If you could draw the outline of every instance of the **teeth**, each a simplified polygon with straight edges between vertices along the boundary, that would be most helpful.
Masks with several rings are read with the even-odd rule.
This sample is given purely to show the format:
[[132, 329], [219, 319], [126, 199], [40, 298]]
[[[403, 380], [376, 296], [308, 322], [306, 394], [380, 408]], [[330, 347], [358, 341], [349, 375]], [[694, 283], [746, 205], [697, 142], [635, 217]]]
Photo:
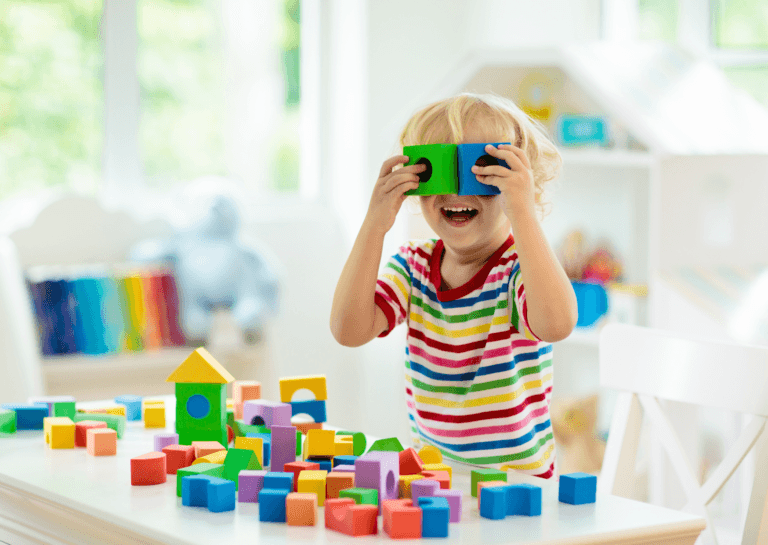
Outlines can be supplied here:
[[462, 207], [443, 207], [444, 210], [456, 212], [464, 212], [475, 211], [475, 209], [474, 208]]

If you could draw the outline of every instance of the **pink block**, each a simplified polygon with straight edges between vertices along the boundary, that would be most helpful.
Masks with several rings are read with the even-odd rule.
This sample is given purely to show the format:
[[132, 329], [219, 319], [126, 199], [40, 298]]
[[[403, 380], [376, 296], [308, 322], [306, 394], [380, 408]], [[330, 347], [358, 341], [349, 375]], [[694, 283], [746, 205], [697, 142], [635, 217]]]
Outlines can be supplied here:
[[429, 497], [435, 495], [436, 491], [440, 489], [437, 481], [426, 479], [420, 479], [412, 482], [411, 485], [411, 494], [414, 505], [418, 505], [418, 497]]
[[271, 428], [276, 425], [283, 426], [291, 426], [292, 408], [290, 404], [259, 399], [260, 400], [249, 400], [244, 402], [243, 413], [243, 419], [244, 423], [249, 425], [260, 424], [263, 420], [263, 425]]
[[355, 488], [372, 488], [378, 490], [378, 502], [379, 514], [381, 514], [382, 500], [398, 499], [399, 491], [399, 458], [397, 452], [385, 451], [374, 451], [363, 455], [355, 460]]
[[438, 489], [432, 494], [436, 497], [443, 497], [447, 499], [450, 510], [450, 522], [460, 522], [462, 506], [462, 496], [460, 490], [452, 489]]
[[267, 470], [242, 470], [238, 475], [238, 502], [258, 503], [258, 496], [264, 485], [264, 478], [267, 473]]
[[87, 433], [88, 429], [101, 428], [106, 428], [108, 423], [102, 421], [83, 420], [75, 424], [75, 447], [87, 447]]
[[273, 425], [271, 428], [271, 452], [270, 461], [271, 467], [279, 471], [287, 464], [296, 461], [296, 446], [297, 432], [294, 426]]

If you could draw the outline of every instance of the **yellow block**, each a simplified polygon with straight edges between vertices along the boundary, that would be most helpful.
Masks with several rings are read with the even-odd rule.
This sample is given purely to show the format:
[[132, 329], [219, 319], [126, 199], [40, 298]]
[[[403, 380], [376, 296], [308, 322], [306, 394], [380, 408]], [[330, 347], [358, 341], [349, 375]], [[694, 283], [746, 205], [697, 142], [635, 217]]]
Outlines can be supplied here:
[[206, 463], [223, 464], [225, 460], [228, 450], [221, 450], [196, 459], [193, 461], [192, 465], [202, 463]]
[[44, 417], [44, 436], [46, 444], [53, 449], [74, 449], [75, 433], [75, 423], [68, 417]]
[[209, 383], [226, 384], [234, 381], [234, 377], [203, 347], [194, 350], [174, 371], [166, 380], [166, 382], [187, 383]]
[[293, 395], [298, 389], [307, 389], [314, 393], [316, 400], [327, 400], [327, 381], [325, 375], [311, 375], [309, 376], [301, 376], [284, 378], [279, 380], [281, 402], [287, 403], [290, 402]]
[[263, 438], [247, 437], [236, 437], [235, 439], [234, 448], [252, 450], [256, 455], [261, 466], [264, 467], [263, 460]]
[[431, 445], [426, 445], [418, 451], [418, 454], [424, 464], [429, 464], [442, 463], [443, 459], [442, 454], [437, 448]]
[[229, 410], [233, 410], [234, 406], [234, 400], [231, 398], [227, 398], [226, 401], [226, 409]]
[[411, 499], [411, 483], [416, 480], [423, 479], [424, 477], [418, 474], [412, 475], [401, 475], [399, 478], [399, 498]]
[[165, 428], [166, 426], [165, 406], [151, 405], [144, 408], [144, 420], [145, 428]]
[[77, 412], [86, 414], [90, 413], [107, 414], [126, 416], [126, 409], [124, 405], [116, 405], [118, 404], [102, 407], [96, 408], [80, 409], [79, 408]]
[[326, 496], [326, 481], [327, 471], [323, 470], [304, 470], [299, 473], [297, 484], [297, 492], [312, 493], [316, 493], [318, 500], [318, 506], [323, 507]]
[[353, 444], [353, 435], [341, 435], [335, 437], [335, 456], [346, 455], [354, 455]]
[[165, 402], [163, 400], [145, 399], [143, 400], [142, 401], [142, 408], [145, 408], [149, 406], [165, 406]]
[[430, 463], [428, 464], [424, 464], [422, 470], [433, 471], [447, 471], [449, 475], [449, 487], [452, 482], [452, 467], [442, 463]]
[[308, 430], [304, 446], [305, 446], [306, 458], [317, 456], [334, 456], [336, 451], [335, 442], [335, 430], [311, 429]]

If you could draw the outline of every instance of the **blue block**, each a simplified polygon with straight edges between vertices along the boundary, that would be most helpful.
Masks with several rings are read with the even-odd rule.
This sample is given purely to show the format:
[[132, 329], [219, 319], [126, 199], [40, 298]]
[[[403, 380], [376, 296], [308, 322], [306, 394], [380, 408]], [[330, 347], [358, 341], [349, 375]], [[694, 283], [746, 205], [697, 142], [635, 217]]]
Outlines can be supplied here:
[[262, 489], [259, 494], [259, 520], [262, 522], [277, 522], [286, 523], [286, 500], [289, 490]]
[[560, 476], [559, 485], [559, 501], [565, 503], [576, 505], [594, 503], [596, 498], [596, 486], [597, 480], [596, 476], [579, 472], [569, 474]]
[[320, 470], [324, 470], [329, 472], [332, 471], [332, 460], [325, 458], [308, 457], [305, 461], [319, 464]]
[[[495, 195], [500, 194], [500, 190], [496, 187], [488, 184], [484, 184], [478, 181], [476, 175], [471, 169], [482, 156], [482, 159], [479, 166], [499, 165], [508, 168], [508, 164], [504, 161], [498, 159], [488, 154], [485, 150], [486, 143], [479, 143], [475, 144], [461, 144], [457, 145], [458, 165], [457, 171], [459, 179], [458, 188], [458, 195]], [[499, 143], [492, 143], [493, 147], [498, 147]]]
[[520, 484], [516, 485], [507, 485], [507, 515], [541, 516], [542, 491], [540, 487], [528, 484]]
[[44, 424], [43, 419], [49, 416], [49, 410], [47, 405], [27, 404], [5, 404], [0, 407], [5, 409], [14, 410], [16, 414], [16, 427], [17, 431], [22, 430], [44, 430]]
[[294, 473], [290, 472], [267, 472], [264, 478], [263, 488], [270, 489], [293, 491], [293, 483]]
[[271, 440], [271, 433], [246, 433], [246, 437], [263, 438], [263, 466], [265, 467], [270, 464]]
[[210, 512], [220, 512], [231, 511], [235, 509], [236, 498], [236, 489], [234, 481], [213, 477], [209, 477], [207, 492], [208, 500], [207, 506]]
[[305, 401], [290, 402], [292, 409], [292, 416], [299, 414], [306, 414], [312, 417], [315, 423], [322, 423], [326, 422], [326, 400], [307, 400]]
[[333, 458], [333, 467], [340, 465], [355, 465], [355, 460], [359, 457], [351, 455], [340, 455]]
[[495, 520], [504, 519], [507, 515], [508, 509], [507, 502], [508, 486], [498, 486], [494, 487], [485, 487], [480, 490], [480, 515], [484, 518]]
[[126, 408], [126, 421], [142, 421], [142, 397], [133, 395], [123, 395], [117, 397], [114, 399], [115, 403], [124, 405]]
[[422, 496], [418, 498], [418, 505], [422, 510], [422, 537], [448, 537], [450, 513], [450, 509], [447, 498]]
[[187, 476], [183, 476], [181, 485], [182, 491], [182, 505], [188, 506], [207, 507], [208, 503], [208, 488], [209, 480], [213, 477], [206, 475], [191, 475]]

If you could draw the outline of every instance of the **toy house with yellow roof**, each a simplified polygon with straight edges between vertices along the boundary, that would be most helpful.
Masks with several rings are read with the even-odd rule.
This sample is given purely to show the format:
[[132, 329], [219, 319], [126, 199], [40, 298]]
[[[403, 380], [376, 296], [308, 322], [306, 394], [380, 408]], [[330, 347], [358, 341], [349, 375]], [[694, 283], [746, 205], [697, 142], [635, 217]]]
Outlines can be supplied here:
[[223, 445], [227, 445], [226, 385], [235, 379], [206, 349], [201, 347], [194, 350], [168, 378], [166, 382], [175, 382], [176, 414], [176, 431], [179, 436], [179, 444], [190, 445], [192, 441], [217, 441]]

